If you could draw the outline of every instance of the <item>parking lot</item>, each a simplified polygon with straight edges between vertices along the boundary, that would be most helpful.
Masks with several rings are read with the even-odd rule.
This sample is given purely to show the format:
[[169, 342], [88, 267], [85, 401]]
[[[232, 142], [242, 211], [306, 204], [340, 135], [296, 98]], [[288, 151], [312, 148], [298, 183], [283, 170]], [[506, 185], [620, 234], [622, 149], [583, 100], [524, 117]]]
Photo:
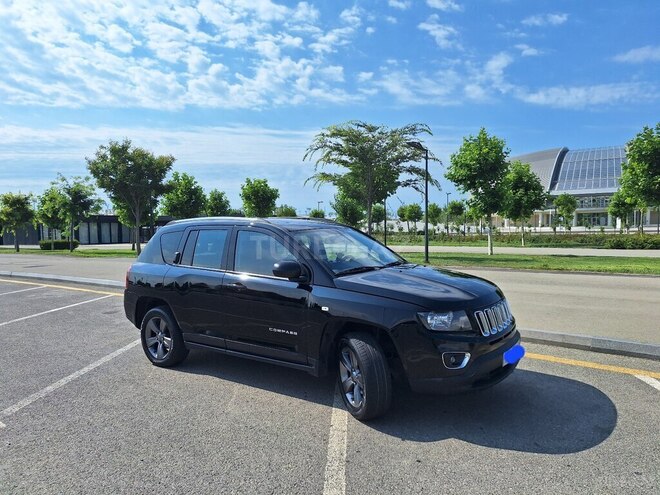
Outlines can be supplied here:
[[318, 379], [291, 369], [195, 350], [181, 366], [173, 369], [156, 368], [147, 361], [139, 344], [139, 333], [124, 317], [121, 292], [111, 290], [0, 280], [0, 493], [509, 493], [576, 493], [660, 493], [660, 362], [528, 344], [528, 355], [510, 378], [488, 391], [460, 396], [420, 396], [398, 388], [390, 414], [376, 421], [362, 424], [346, 414], [335, 395], [333, 378]]

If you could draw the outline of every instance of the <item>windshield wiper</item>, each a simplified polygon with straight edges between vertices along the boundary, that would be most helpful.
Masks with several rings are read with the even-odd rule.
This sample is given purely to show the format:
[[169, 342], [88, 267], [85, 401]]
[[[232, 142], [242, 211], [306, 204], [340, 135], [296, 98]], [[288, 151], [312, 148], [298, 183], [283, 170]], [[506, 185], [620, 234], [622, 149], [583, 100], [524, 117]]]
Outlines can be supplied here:
[[406, 264], [406, 262], [402, 260], [398, 260], [398, 261], [391, 262], [384, 265], [380, 268], [385, 268], [389, 267], [403, 265], [401, 264]]
[[359, 266], [361, 267], [356, 267], [344, 270], [339, 272], [334, 275], [338, 276], [341, 276], [358, 273], [366, 272], [376, 270], [382, 268], [382, 266]]

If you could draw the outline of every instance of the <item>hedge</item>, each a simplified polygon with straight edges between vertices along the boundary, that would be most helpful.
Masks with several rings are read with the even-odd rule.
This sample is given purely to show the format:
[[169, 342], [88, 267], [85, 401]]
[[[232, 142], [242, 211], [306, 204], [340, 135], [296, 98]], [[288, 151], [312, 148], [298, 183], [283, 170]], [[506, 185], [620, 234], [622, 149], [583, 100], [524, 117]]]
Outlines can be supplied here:
[[[45, 250], [51, 250], [51, 244], [52, 242], [55, 250], [69, 250], [69, 240], [57, 240], [53, 241], [49, 240], [43, 240], [39, 241], [40, 249]], [[79, 240], [73, 240], [73, 248], [76, 249], [79, 245]]]

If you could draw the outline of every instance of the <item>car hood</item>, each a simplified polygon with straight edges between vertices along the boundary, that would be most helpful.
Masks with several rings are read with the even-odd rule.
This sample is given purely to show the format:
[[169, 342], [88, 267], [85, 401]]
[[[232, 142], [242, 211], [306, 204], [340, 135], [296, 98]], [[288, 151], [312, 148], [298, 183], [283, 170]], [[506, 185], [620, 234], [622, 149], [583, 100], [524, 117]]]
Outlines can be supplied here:
[[500, 289], [490, 281], [463, 273], [432, 267], [410, 264], [406, 264], [335, 278], [335, 284], [338, 288], [403, 301], [434, 310], [474, 309], [492, 304], [504, 297]]

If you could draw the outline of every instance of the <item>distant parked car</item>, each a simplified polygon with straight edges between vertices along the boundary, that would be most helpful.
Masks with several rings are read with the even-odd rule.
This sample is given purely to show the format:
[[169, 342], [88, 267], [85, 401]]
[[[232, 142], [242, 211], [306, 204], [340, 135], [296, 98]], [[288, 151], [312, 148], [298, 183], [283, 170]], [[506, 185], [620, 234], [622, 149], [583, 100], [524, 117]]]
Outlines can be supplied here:
[[347, 411], [362, 421], [383, 414], [391, 404], [393, 374], [399, 374], [417, 392], [445, 392], [476, 389], [492, 386], [511, 374], [524, 353], [513, 315], [500, 289], [489, 281], [464, 274], [413, 264], [361, 232], [335, 222], [313, 219], [284, 219], [206, 218], [171, 222], [159, 230], [127, 273], [124, 303], [126, 315], [141, 331], [142, 346], [148, 359], [156, 366], [173, 366], [185, 359], [190, 349], [200, 348], [303, 370], [317, 376], [335, 373]]

